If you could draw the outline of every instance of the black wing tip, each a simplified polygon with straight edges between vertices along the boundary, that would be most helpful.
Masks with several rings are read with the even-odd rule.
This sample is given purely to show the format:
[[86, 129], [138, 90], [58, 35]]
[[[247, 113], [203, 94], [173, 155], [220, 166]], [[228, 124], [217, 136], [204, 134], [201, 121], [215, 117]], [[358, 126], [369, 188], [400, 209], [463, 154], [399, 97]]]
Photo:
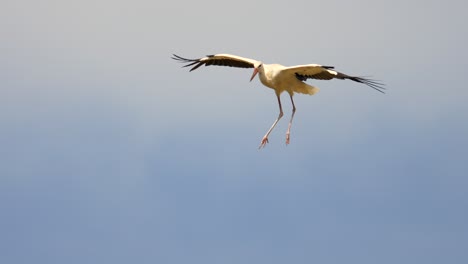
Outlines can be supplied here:
[[383, 83], [379, 80], [372, 79], [365, 77], [349, 77], [347, 78], [356, 82], [362, 83], [384, 94], [385, 94], [385, 91], [382, 90], [386, 90], [385, 84]]
[[183, 62], [190, 62], [197, 61], [200, 59], [189, 59], [179, 56], [175, 54], [173, 54], [173, 56], [171, 58], [178, 61]]
[[[171, 58], [178, 61], [187, 62], [199, 61], [203, 58], [195, 59], [191, 59], [185, 58], [173, 53]], [[206, 57], [211, 58], [215, 56], [216, 55], [206, 55]]]
[[223, 66], [243, 68], [253, 68], [254, 64], [247, 60], [238, 59], [234, 58], [219, 56], [221, 57], [217, 57], [217, 55], [208, 55], [205, 57], [197, 59], [191, 59], [185, 58], [174, 54], [171, 58], [179, 62], [186, 64], [182, 67], [194, 66], [189, 70], [192, 71], [198, 68], [203, 65], [208, 66], [214, 65], [217, 66]]
[[187, 67], [194, 66], [194, 67], [190, 69], [190, 72], [196, 69], [205, 63], [200, 60], [202, 59], [190, 59], [179, 56], [175, 54], [173, 54], [173, 56], [171, 58], [177, 61], [182, 63], [186, 63], [187, 64], [181, 67]]

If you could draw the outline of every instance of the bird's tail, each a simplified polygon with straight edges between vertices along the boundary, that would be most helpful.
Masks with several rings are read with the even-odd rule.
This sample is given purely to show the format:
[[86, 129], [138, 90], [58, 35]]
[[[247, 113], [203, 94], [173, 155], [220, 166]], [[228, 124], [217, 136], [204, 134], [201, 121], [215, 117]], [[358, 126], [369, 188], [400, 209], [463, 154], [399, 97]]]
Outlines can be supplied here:
[[299, 85], [295, 86], [293, 90], [294, 92], [299, 93], [313, 95], [319, 91], [320, 89], [317, 87], [309, 85], [305, 83], [301, 82], [301, 85]]

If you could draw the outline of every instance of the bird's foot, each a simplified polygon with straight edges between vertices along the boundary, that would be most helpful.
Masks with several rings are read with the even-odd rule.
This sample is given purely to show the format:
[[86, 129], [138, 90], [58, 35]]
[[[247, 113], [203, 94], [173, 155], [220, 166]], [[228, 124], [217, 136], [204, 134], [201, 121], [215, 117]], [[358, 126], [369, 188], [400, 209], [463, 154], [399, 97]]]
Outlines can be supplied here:
[[286, 144], [287, 146], [290, 142], [290, 134], [288, 133], [286, 133]]
[[264, 148], [268, 142], [268, 137], [266, 136], [264, 137], [263, 138], [259, 147], [259, 149]]

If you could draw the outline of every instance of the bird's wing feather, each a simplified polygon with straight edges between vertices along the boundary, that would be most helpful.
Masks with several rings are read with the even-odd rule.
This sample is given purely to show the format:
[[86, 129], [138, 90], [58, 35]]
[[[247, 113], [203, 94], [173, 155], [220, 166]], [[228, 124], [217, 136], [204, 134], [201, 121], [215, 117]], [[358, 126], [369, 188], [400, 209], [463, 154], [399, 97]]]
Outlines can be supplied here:
[[213, 65], [220, 66], [224, 66], [244, 68], [254, 68], [256, 64], [260, 64], [260, 62], [255, 60], [234, 55], [226, 54], [207, 55], [207, 56], [202, 58], [196, 59], [189, 59], [181, 57], [175, 54], [174, 53], [172, 59], [179, 61], [183, 63], [188, 63], [182, 67], [187, 67], [194, 66], [189, 70], [192, 71], [203, 65], [208, 66]]
[[305, 81], [308, 79], [328, 80], [335, 79], [348, 79], [357, 82], [362, 83], [380, 92], [384, 93], [384, 84], [378, 81], [364, 77], [350, 76], [334, 70], [334, 66], [324, 66], [316, 64], [310, 64], [306, 65], [300, 65], [296, 66], [288, 67], [282, 70], [282, 73], [287, 74], [293, 74], [301, 81]]
[[317, 76], [324, 73], [328, 69], [334, 68], [330, 66], [324, 66], [317, 64], [309, 64], [307, 65], [299, 65], [295, 66], [287, 67], [282, 70], [282, 73], [287, 74], [293, 74], [297, 76], [302, 76], [306, 79], [308, 78], [312, 78], [312, 76]]

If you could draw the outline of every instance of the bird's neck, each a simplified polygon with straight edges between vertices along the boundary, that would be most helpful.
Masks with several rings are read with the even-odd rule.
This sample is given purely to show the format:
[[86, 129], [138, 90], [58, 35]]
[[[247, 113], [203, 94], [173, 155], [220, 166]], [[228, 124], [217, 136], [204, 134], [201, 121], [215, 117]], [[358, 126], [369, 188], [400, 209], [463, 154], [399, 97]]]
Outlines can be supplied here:
[[268, 87], [272, 88], [273, 82], [272, 84], [273, 76], [272, 77], [273, 72], [272, 69], [267, 65], [264, 64], [259, 70], [259, 78], [262, 83], [263, 84]]

